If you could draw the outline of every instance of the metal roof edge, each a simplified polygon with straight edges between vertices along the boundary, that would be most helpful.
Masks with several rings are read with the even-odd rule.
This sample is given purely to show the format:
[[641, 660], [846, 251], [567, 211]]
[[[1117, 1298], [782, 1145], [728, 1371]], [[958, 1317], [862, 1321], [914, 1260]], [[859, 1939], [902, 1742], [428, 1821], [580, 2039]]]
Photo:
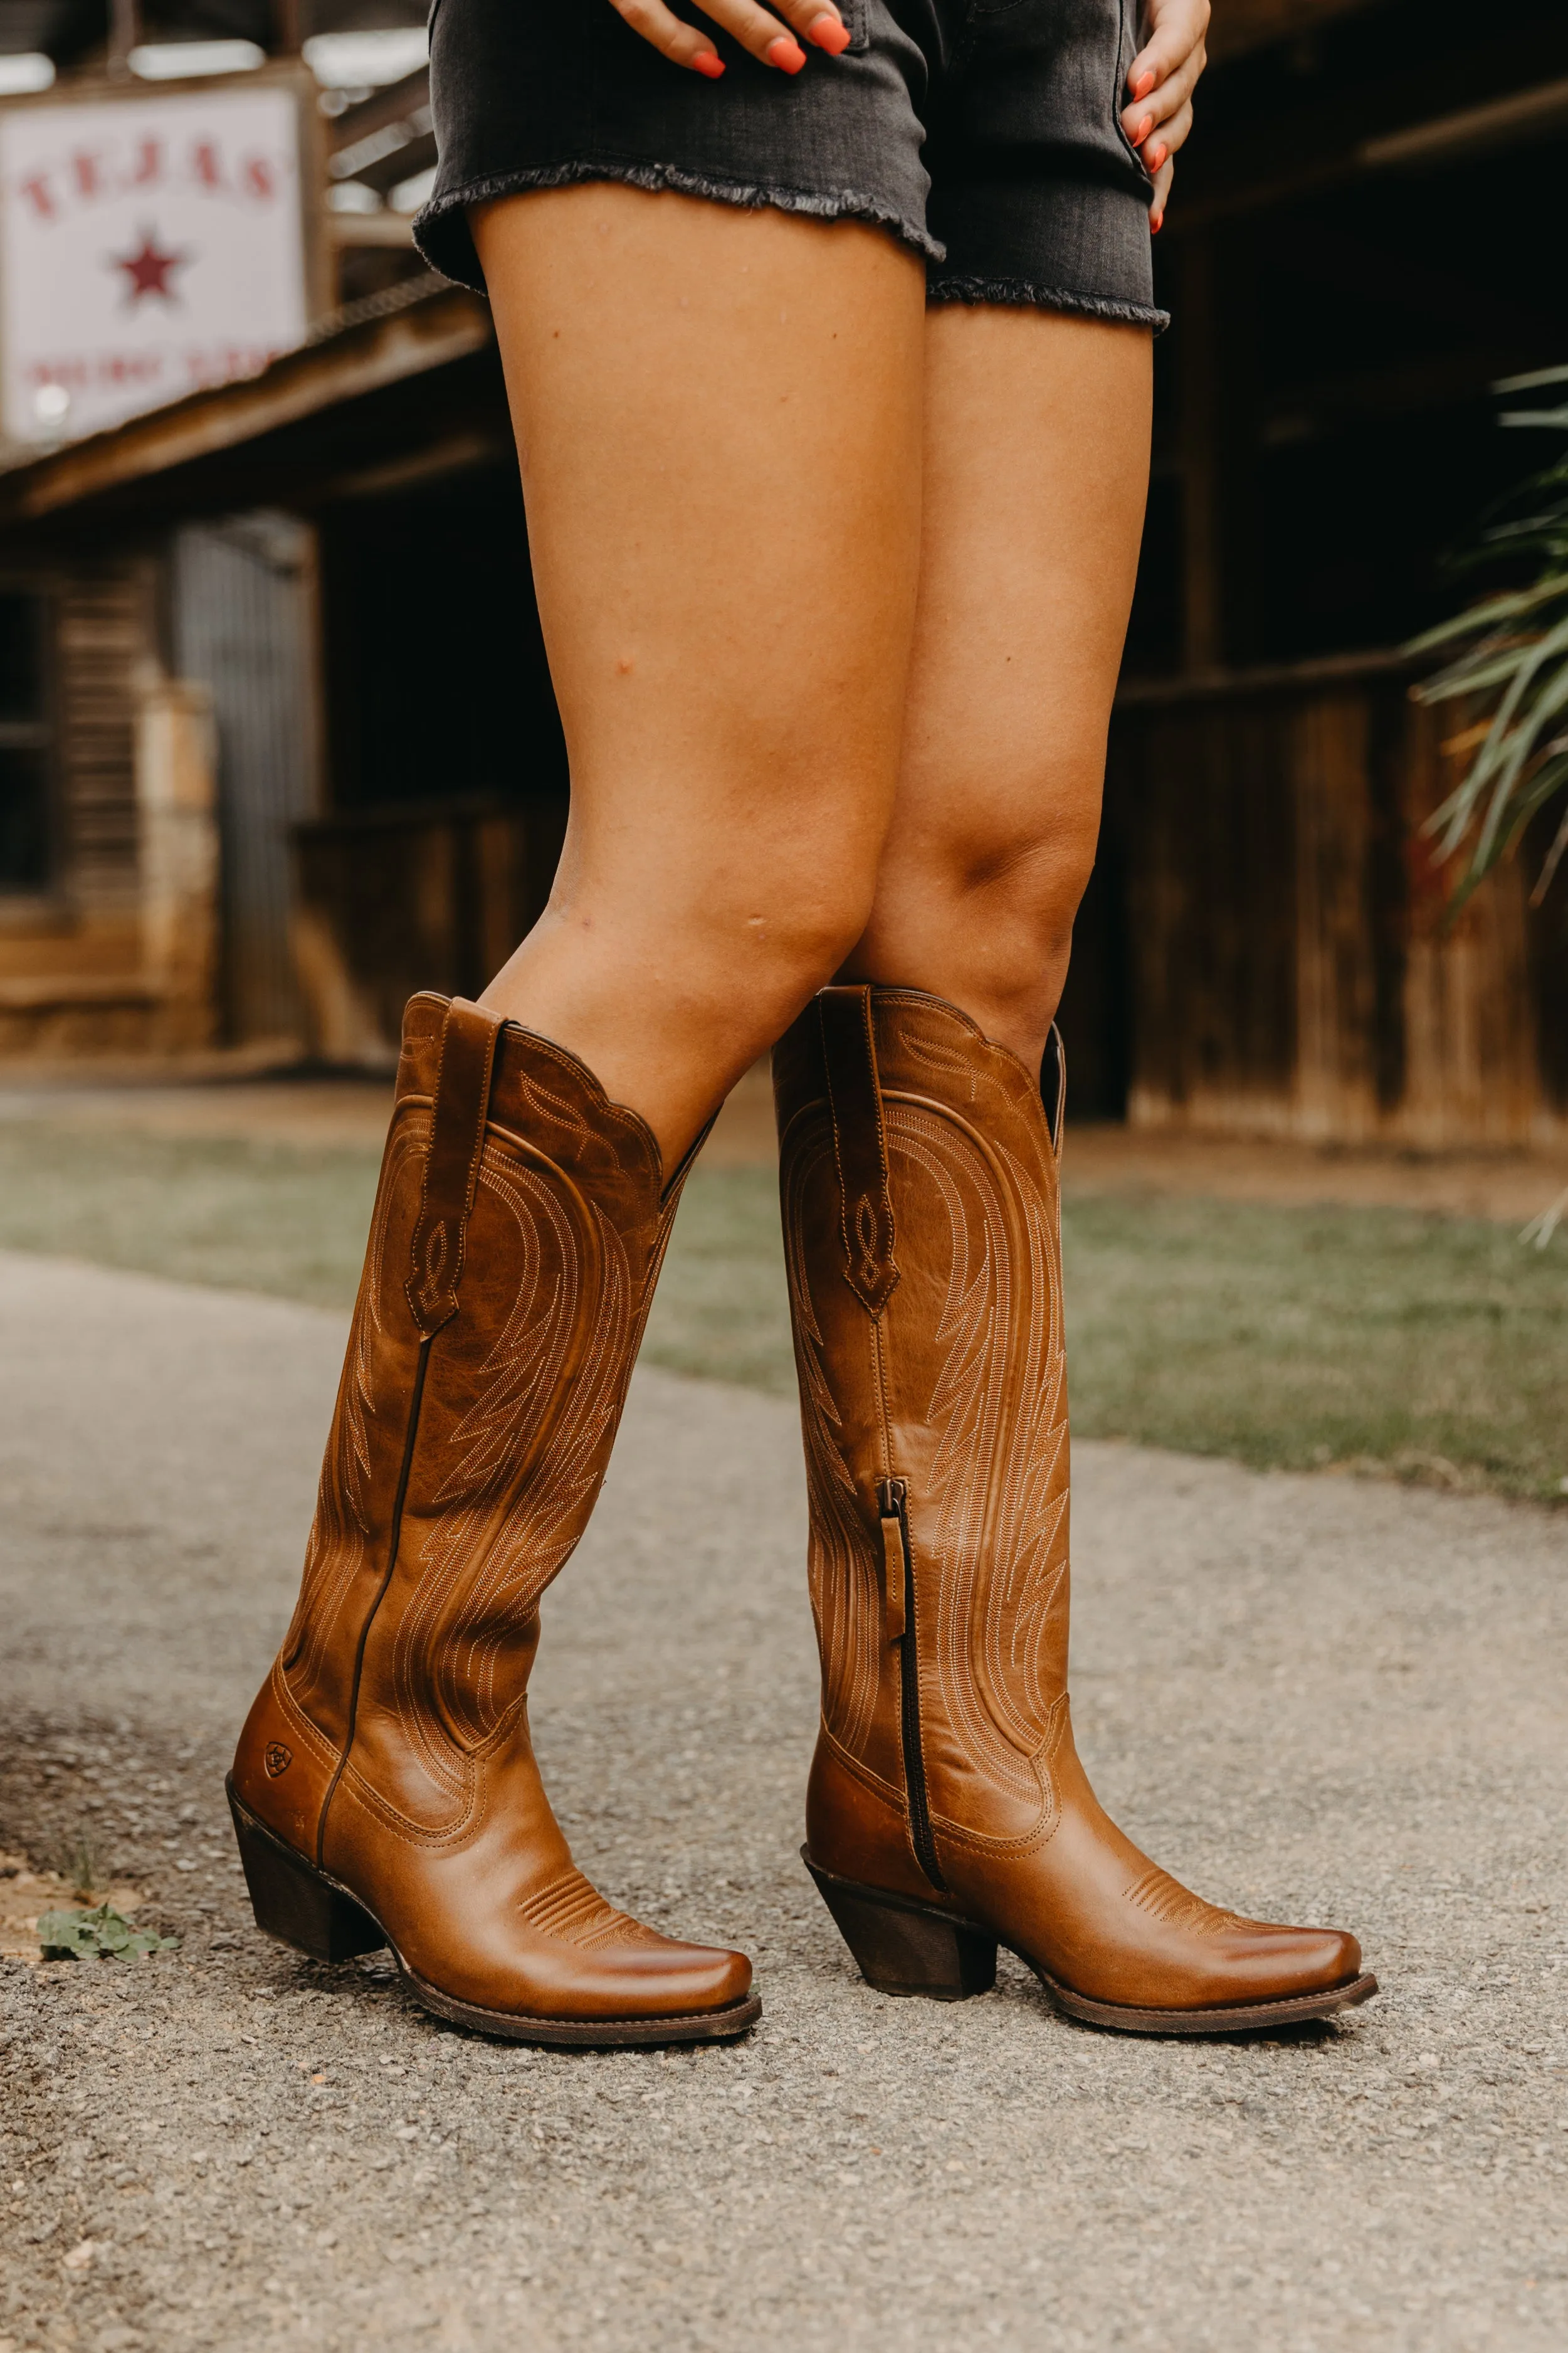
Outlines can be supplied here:
[[135, 481], [234, 448], [289, 423], [464, 357], [493, 340], [489, 308], [480, 296], [429, 272], [349, 305], [317, 322], [302, 343], [280, 353], [258, 373], [202, 389], [68, 445], [0, 459], [0, 530], [36, 522]]

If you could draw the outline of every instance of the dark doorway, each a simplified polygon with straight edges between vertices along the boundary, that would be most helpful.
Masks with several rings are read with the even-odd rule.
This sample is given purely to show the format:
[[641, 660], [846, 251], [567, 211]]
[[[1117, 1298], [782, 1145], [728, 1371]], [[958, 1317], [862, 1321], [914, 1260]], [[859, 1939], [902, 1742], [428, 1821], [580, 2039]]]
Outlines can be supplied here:
[[475, 797], [509, 803], [567, 797], [567, 764], [532, 589], [523, 507], [514, 465], [508, 463], [441, 479], [414, 490], [337, 505], [321, 517], [331, 799], [339, 810]]
[[0, 588], [0, 894], [34, 894], [46, 891], [52, 878], [54, 860], [51, 780], [51, 731], [48, 722], [46, 661], [45, 601], [41, 596], [19, 588]]

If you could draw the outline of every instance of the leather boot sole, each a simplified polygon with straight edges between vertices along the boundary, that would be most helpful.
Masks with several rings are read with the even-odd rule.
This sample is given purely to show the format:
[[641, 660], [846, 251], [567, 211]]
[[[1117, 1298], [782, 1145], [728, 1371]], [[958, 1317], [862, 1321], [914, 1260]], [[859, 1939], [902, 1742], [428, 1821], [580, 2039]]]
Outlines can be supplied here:
[[428, 1983], [408, 1966], [395, 1945], [361, 1899], [310, 1862], [247, 1811], [229, 1778], [226, 1785], [252, 1907], [258, 1928], [277, 1940], [320, 1960], [340, 1961], [384, 1947], [390, 1951], [408, 1991], [424, 2007], [447, 2020], [493, 2036], [542, 2044], [623, 2048], [731, 2038], [744, 2031], [761, 2016], [762, 2001], [756, 1993], [721, 2010], [654, 2018], [562, 2020], [493, 2010], [459, 2000]]
[[994, 1984], [997, 1949], [1004, 1944], [1032, 1970], [1058, 2010], [1075, 2021], [1132, 2033], [1198, 2036], [1250, 2032], [1324, 2018], [1365, 2001], [1379, 1990], [1375, 1978], [1368, 1973], [1319, 1992], [1241, 2005], [1187, 2010], [1144, 2008], [1093, 2000], [1059, 1983], [1029, 1954], [981, 1925], [911, 1898], [870, 1888], [822, 1870], [803, 1846], [802, 1858], [863, 1976], [875, 1989], [889, 1995], [956, 2000], [988, 1991]]

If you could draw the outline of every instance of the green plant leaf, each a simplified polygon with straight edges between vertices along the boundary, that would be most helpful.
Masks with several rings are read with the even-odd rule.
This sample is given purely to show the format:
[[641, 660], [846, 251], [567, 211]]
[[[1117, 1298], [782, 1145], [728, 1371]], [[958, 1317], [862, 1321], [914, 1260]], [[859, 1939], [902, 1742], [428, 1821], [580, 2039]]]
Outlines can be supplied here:
[[49, 1913], [39, 1916], [37, 1932], [45, 1958], [136, 1957], [176, 1947], [179, 1938], [134, 1928], [107, 1901], [95, 1907]]
[[1530, 588], [1489, 598], [1425, 632], [1410, 642], [1408, 652], [1425, 652], [1457, 637], [1471, 634], [1499, 620], [1519, 617], [1561, 593], [1568, 592], [1568, 572], [1553, 573]]
[[1415, 690], [1417, 700], [1426, 702], [1451, 701], [1463, 694], [1479, 693], [1495, 685], [1504, 685], [1516, 675], [1529, 645], [1522, 643], [1510, 649], [1506, 656], [1491, 659], [1489, 648], [1480, 648], [1431, 681]]
[[1493, 393], [1500, 395], [1534, 389], [1558, 383], [1568, 383], [1568, 365], [1556, 365], [1494, 381], [1490, 388]]
[[[1533, 554], [1542, 562], [1538, 578], [1481, 599], [1412, 641], [1408, 652], [1451, 652], [1444, 667], [1412, 689], [1414, 699], [1426, 706], [1466, 699], [1486, 729], [1461, 778], [1421, 828], [1445, 860], [1468, 848], [1467, 866], [1447, 904], [1450, 921], [1478, 885], [1516, 847], [1535, 812], [1568, 784], [1568, 768], [1557, 728], [1568, 694], [1568, 455], [1529, 478], [1489, 512], [1477, 543], [1451, 565], [1457, 572], [1505, 562], [1516, 567]], [[1568, 405], [1550, 410], [1508, 412], [1500, 423], [1568, 433]], [[1495, 387], [1514, 392], [1568, 381], [1568, 368], [1544, 371]], [[1563, 853], [1555, 841], [1531, 896], [1539, 903]]]
[[94, 1932], [80, 1914], [58, 1912], [41, 1915], [37, 1931], [40, 1944], [47, 1957], [60, 1957], [94, 1953], [98, 1949]]

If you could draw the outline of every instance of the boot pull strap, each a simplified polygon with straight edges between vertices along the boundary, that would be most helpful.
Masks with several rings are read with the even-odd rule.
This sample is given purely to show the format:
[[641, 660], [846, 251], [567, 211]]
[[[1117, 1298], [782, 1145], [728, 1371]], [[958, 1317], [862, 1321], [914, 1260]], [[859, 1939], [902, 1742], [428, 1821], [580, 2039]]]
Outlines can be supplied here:
[[419, 1215], [413, 1237], [412, 1270], [405, 1287], [416, 1325], [427, 1340], [458, 1313], [467, 1222], [472, 1205], [486, 1132], [494, 1059], [502, 1018], [457, 997], [448, 1006], [442, 1034], [429, 1145], [426, 1155]]
[[877, 1065], [869, 986], [826, 987], [816, 999], [832, 1120], [836, 1165], [839, 1182], [846, 1280], [870, 1314], [879, 1317], [900, 1276], [894, 1259], [894, 1226], [882, 1101]]

